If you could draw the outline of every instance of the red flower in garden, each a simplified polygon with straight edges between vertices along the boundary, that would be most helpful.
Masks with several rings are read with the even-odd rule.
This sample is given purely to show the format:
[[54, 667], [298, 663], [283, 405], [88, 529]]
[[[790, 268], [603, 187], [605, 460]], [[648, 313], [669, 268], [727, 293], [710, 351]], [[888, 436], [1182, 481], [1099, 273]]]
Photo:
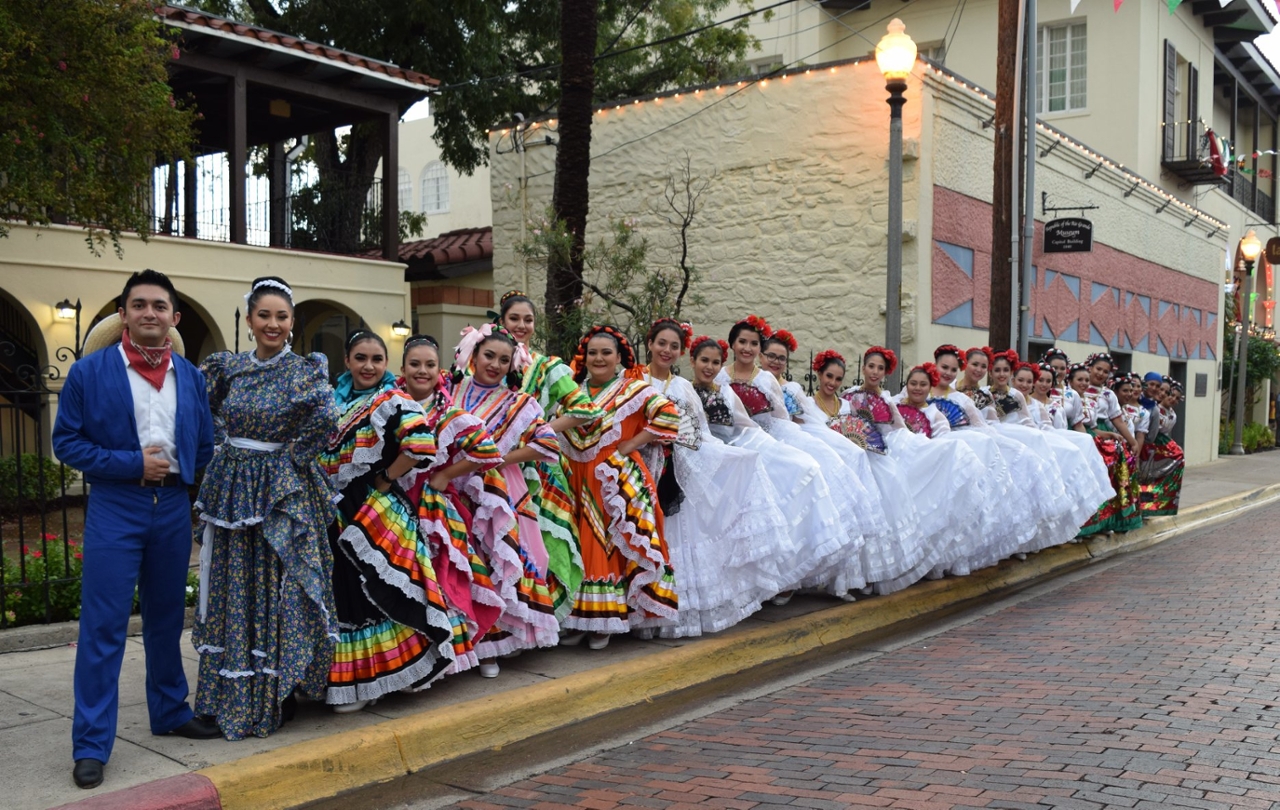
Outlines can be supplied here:
[[83, 553], [81, 552], [75, 552], [73, 555], [76, 560], [82, 560], [83, 558]]
[[41, 551], [37, 550], [31, 552], [30, 556], [34, 558], [41, 558], [43, 555]]
[[28, 555], [30, 552], [29, 548], [28, 548], [25, 544], [21, 546], [21, 554], [24, 555]]
[[44, 533], [41, 538], [46, 541], [54, 541], [58, 539], [56, 534]]

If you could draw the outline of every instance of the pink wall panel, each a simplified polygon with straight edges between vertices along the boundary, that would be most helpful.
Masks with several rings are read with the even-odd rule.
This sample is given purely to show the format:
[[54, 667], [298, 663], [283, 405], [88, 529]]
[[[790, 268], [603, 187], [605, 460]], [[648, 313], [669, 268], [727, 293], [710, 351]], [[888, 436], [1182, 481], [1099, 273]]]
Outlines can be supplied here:
[[[1037, 221], [1035, 263], [1038, 271], [1031, 297], [1032, 336], [1048, 339], [1074, 331], [1077, 341], [1182, 357], [1212, 358], [1217, 343], [1219, 294], [1217, 285], [1096, 242], [1091, 253], [1043, 255], [1040, 250], [1044, 225]], [[991, 204], [935, 185], [934, 202], [931, 319], [937, 321], [966, 303], [972, 302], [974, 328], [987, 328], [989, 301]], [[936, 243], [946, 243], [973, 250], [972, 278]]]

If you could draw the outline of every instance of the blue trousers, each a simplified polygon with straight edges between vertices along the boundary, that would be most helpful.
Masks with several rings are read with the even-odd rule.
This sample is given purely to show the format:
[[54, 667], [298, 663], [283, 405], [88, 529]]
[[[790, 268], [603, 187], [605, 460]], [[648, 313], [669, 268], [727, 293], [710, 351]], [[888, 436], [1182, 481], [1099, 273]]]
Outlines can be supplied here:
[[115, 740], [119, 699], [118, 687], [135, 584], [139, 592], [145, 655], [147, 700], [152, 734], [163, 735], [187, 722], [193, 714], [186, 701], [189, 692], [180, 651], [180, 639], [184, 622], [186, 574], [192, 546], [192, 525], [189, 501], [185, 487], [146, 488], [135, 484], [97, 484], [92, 489], [86, 512], [79, 634], [74, 676], [73, 758], [108, 761]]

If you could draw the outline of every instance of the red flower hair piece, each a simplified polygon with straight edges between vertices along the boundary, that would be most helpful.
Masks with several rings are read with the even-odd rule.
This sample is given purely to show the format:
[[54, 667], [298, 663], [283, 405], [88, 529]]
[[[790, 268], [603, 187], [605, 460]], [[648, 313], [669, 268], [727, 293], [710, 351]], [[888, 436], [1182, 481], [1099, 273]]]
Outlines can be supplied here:
[[940, 373], [935, 363], [930, 362], [926, 362], [912, 368], [908, 375], [908, 380], [910, 376], [918, 371], [923, 373], [927, 376], [932, 387], [938, 387], [941, 383], [941, 378]]
[[965, 357], [963, 352], [956, 346], [952, 344], [944, 344], [937, 347], [933, 354], [935, 364], [942, 355], [951, 354], [957, 357], [960, 367], [963, 369], [965, 362]]
[[983, 346], [981, 347], [974, 347], [967, 350], [964, 354], [964, 365], [968, 365], [968, 361], [974, 354], [982, 354], [987, 358], [989, 367], [994, 361], [995, 352], [990, 346]]
[[691, 347], [695, 354], [708, 344], [714, 345], [719, 349], [722, 363], [727, 361], [729, 348], [727, 341], [716, 339], [706, 335], [693, 338], [690, 342]]
[[991, 363], [993, 366], [995, 362], [1002, 359], [1008, 362], [1012, 371], [1016, 371], [1020, 363], [1020, 359], [1016, 350], [1012, 349], [1008, 349], [1003, 351], [994, 353], [991, 357]]
[[687, 351], [691, 348], [694, 336], [693, 329], [691, 324], [664, 317], [656, 320], [652, 323], [645, 337], [646, 344], [652, 342], [661, 330], [671, 328], [678, 330], [682, 344], [682, 351]]
[[1040, 372], [1040, 367], [1037, 363], [1024, 362], [1020, 362], [1014, 370], [1014, 375], [1023, 370], [1027, 370], [1032, 373], [1033, 381], [1038, 380]]
[[798, 349], [798, 341], [788, 330], [780, 329], [773, 333], [772, 338], [780, 342], [785, 345], [790, 353], [795, 353]]
[[886, 376], [891, 375], [897, 367], [898, 363], [898, 358], [894, 352], [882, 346], [872, 346], [864, 353], [864, 364], [866, 358], [878, 354], [884, 359], [886, 366]]
[[739, 322], [748, 325], [759, 334], [762, 340], [773, 336], [773, 332], [772, 328], [765, 319], [754, 314], [750, 314], [746, 318]]
[[838, 362], [843, 369], [847, 365], [844, 357], [840, 353], [833, 349], [827, 349], [820, 352], [814, 359], [812, 365], [812, 370], [816, 373], [821, 373], [828, 363], [832, 361]]

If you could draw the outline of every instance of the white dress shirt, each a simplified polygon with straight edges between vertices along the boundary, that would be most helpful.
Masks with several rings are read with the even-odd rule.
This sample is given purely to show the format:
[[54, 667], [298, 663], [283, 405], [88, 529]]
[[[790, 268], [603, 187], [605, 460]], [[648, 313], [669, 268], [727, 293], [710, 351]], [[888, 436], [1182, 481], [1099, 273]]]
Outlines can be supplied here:
[[125, 364], [131, 391], [139, 443], [144, 450], [152, 445], [161, 448], [160, 456], [168, 462], [170, 474], [180, 472], [176, 444], [176, 414], [177, 408], [176, 375], [172, 362], [168, 366], [162, 387], [158, 390], [132, 367], [122, 345], [118, 349]]

